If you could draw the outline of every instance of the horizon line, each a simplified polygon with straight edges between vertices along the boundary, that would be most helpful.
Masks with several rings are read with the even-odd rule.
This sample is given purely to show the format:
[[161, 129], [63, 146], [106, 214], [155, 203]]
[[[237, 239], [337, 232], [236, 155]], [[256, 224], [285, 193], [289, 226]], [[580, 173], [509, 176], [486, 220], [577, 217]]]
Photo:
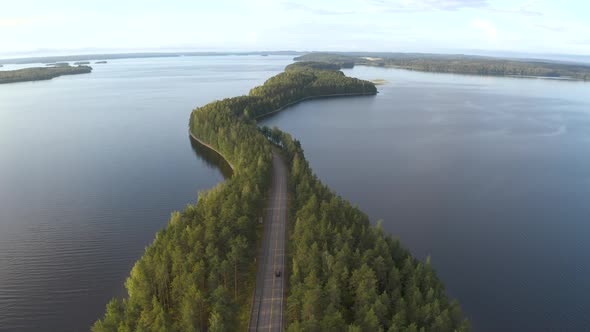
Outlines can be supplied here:
[[[6, 57], [0, 54], [0, 64], [18, 64], [18, 62], [13, 63], [9, 61], [40, 60], [54, 58], [59, 58], [66, 62], [66, 58], [77, 58], [71, 61], [80, 60], [84, 57], [88, 57], [83, 60], [91, 60], [91, 57], [99, 56], [116, 57], [111, 60], [122, 59], [127, 59], [142, 55], [156, 58], [160, 56], [167, 57], [179, 57], [185, 55], [193, 56], [220, 55], [258, 55], [262, 54], [275, 55], [293, 55], [315, 53], [329, 53], [336, 54], [340, 53], [393, 54], [445, 55], [466, 56], [477, 56], [508, 59], [515, 58], [519, 59], [542, 60], [561, 60], [559, 58], [570, 57], [586, 59], [590, 63], [590, 55], [584, 54], [552, 53], [542, 52], [538, 53], [534, 52], [530, 52], [491, 50], [461, 50], [437, 52], [401, 51], [375, 51], [365, 50], [361, 51], [357, 50], [352, 51], [334, 50], [192, 50], [188, 49], [182, 50], [145, 50], [88, 49], [86, 50], [95, 52], [84, 52], [84, 48], [79, 50], [46, 50], [49, 54], [39, 54], [45, 50], [39, 50], [28, 52], [12, 52], [16, 54], [21, 53], [21, 55]], [[64, 53], [69, 51], [73, 53]]]

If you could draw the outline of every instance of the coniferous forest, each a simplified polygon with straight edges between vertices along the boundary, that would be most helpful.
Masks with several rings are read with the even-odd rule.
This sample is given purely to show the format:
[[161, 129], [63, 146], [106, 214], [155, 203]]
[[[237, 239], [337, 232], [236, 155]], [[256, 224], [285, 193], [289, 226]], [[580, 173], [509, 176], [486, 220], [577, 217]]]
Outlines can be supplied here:
[[167, 226], [156, 234], [156, 238], [135, 265], [125, 284], [129, 296], [123, 299], [114, 299], [107, 305], [104, 317], [94, 324], [92, 331], [233, 331], [246, 329], [256, 270], [255, 260], [262, 229], [259, 222], [265, 202], [265, 195], [269, 188], [272, 163], [271, 145], [280, 147], [290, 169], [289, 187], [291, 198], [289, 217], [288, 252], [289, 260], [287, 306], [285, 310], [288, 331], [444, 331], [467, 330], [468, 326], [457, 303], [449, 300], [429, 261], [423, 262], [415, 259], [399, 242], [383, 232], [380, 226], [372, 227], [367, 216], [321, 183], [307, 163], [300, 142], [276, 128], [258, 128], [255, 119], [307, 98], [343, 95], [372, 95], [378, 92], [371, 82], [348, 77], [338, 70], [339, 66], [306, 62], [292, 64], [282, 73], [270, 78], [261, 86], [252, 89], [248, 95], [216, 101], [194, 110], [190, 117], [189, 126], [191, 134], [223, 155], [233, 169], [233, 175], [212, 189], [199, 195], [198, 202], [172, 214]]

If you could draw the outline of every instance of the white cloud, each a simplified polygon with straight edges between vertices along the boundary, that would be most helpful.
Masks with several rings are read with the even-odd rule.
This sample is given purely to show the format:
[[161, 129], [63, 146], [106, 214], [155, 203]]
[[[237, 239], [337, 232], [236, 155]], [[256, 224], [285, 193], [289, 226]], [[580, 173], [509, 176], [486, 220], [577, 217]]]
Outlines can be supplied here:
[[261, 49], [415, 51], [428, 52], [461, 50], [477, 48], [522, 51], [544, 51], [586, 53], [590, 47], [586, 36], [590, 35], [590, 27], [580, 9], [576, 10], [545, 0], [494, 1], [490, 0], [320, 0], [218, 0], [211, 2], [188, 0], [170, 0], [174, 5], [166, 5], [158, 0], [103, 0], [103, 5], [97, 7], [83, 1], [69, 0], [53, 0], [76, 5], [59, 6], [38, 0], [20, 0], [9, 3], [0, 14], [0, 52], [49, 48], [53, 49], [118, 48], [141, 49], [175, 47], [179, 46], [206, 50], [215, 49], [244, 50]]
[[467, 8], [481, 8], [489, 6], [488, 0], [367, 0], [371, 5], [379, 7], [384, 10], [393, 12], [416, 11], [438, 11], [442, 10], [451, 11]]

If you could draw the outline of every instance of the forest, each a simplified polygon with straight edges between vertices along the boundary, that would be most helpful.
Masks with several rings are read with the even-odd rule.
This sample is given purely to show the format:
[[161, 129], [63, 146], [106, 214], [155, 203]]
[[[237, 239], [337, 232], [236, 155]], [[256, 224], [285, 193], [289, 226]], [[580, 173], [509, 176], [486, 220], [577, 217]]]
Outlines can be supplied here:
[[88, 66], [71, 66], [42, 67], [19, 69], [20, 70], [4, 71], [0, 71], [0, 84], [31, 81], [48, 80], [65, 75], [70, 75], [90, 73], [93, 69]]
[[288, 66], [284, 72], [268, 79], [264, 84], [251, 90], [248, 95], [216, 101], [193, 110], [190, 117], [189, 130], [198, 139], [212, 146], [233, 166], [233, 175], [209, 191], [200, 193], [197, 203], [189, 205], [181, 212], [173, 213], [166, 227], [157, 233], [156, 238], [134, 266], [125, 284], [128, 295], [123, 299], [112, 299], [107, 306], [105, 315], [94, 324], [92, 331], [233, 331], [246, 329], [256, 270], [255, 259], [262, 229], [259, 222], [270, 182], [272, 144], [280, 147], [291, 169], [289, 182], [293, 203], [290, 210], [289, 255], [292, 261], [287, 302], [287, 322], [289, 331], [432, 331], [448, 331], [469, 329], [457, 304], [448, 300], [443, 287], [428, 262], [423, 263], [413, 258], [397, 241], [384, 234], [380, 227], [372, 227], [367, 216], [320, 183], [305, 160], [300, 143], [278, 129], [258, 128], [255, 119], [303, 99], [328, 95], [377, 94], [375, 86], [370, 82], [347, 77], [335, 67], [316, 63], [301, 63]]
[[450, 55], [404, 53], [312, 53], [294, 58], [298, 61], [318, 61], [330, 64], [341, 65], [345, 63], [351, 63], [358, 65], [399, 68], [403, 69], [429, 72], [479, 75], [557, 78], [577, 80], [590, 80], [590, 65], [556, 62], [540, 60], [507, 59], [478, 56]]

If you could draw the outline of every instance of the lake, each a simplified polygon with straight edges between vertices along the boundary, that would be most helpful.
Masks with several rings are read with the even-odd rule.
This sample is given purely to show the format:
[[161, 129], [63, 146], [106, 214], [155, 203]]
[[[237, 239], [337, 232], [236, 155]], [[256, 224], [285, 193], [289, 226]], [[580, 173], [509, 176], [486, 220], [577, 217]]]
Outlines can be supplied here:
[[324, 183], [368, 213], [373, 221], [382, 219], [384, 229], [395, 235], [420, 259], [431, 256], [432, 263], [451, 296], [458, 299], [476, 331], [543, 331], [586, 330], [590, 325], [590, 258], [590, 218], [590, 83], [529, 79], [468, 76], [426, 73], [368, 67], [343, 70], [347, 75], [367, 79], [386, 79], [388, 84], [378, 86], [378, 96], [308, 101], [264, 120], [263, 124], [278, 127], [300, 140], [312, 167]]
[[[0, 251], [0, 331], [87, 331], [92, 323], [104, 313], [105, 305], [112, 297], [125, 295], [124, 282], [135, 262], [154, 238], [156, 231], [164, 227], [171, 212], [196, 201], [198, 191], [207, 189], [224, 180], [214, 157], [190, 143], [188, 133], [188, 120], [191, 109], [214, 100], [248, 93], [249, 89], [281, 71], [292, 60], [291, 56], [222, 56], [111, 60], [105, 65], [96, 64], [92, 74], [60, 77], [53, 80], [0, 85]], [[6, 65], [5, 70], [23, 67]]]
[[[391, 69], [358, 67], [344, 71], [352, 77], [387, 80], [377, 96], [308, 101], [262, 121], [280, 127], [300, 139], [313, 169], [325, 183], [367, 212], [373, 221], [382, 219], [384, 228], [396, 236], [421, 260], [429, 255], [450, 296], [458, 299], [476, 331], [516, 331], [583, 330], [590, 325], [589, 241], [590, 147], [590, 83], [421, 73]], [[105, 65], [95, 65], [92, 75], [65, 76], [49, 81], [0, 85], [0, 331], [85, 331], [103, 312], [109, 298], [124, 295], [124, 282], [132, 266], [173, 212], [196, 200], [197, 192], [215, 186], [228, 171], [215, 155], [189, 141], [187, 130], [190, 109], [217, 99], [241, 95], [283, 69], [292, 60], [290, 56], [227, 56], [113, 60]]]

